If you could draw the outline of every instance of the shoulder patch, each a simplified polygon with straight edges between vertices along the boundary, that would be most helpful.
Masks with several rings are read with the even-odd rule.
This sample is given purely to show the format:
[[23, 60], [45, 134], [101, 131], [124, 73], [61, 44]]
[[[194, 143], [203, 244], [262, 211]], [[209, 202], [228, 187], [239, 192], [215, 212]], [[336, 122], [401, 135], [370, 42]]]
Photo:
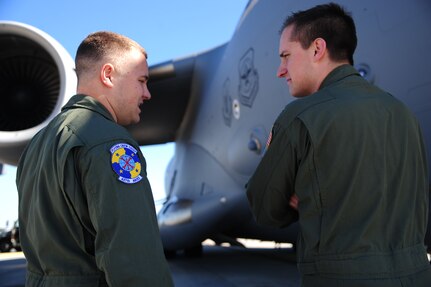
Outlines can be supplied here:
[[143, 179], [140, 174], [141, 170], [141, 164], [139, 159], [138, 152], [134, 147], [128, 144], [124, 143], [120, 143], [111, 147], [110, 151], [111, 153], [111, 163], [112, 169], [117, 173], [119, 181], [129, 184], [133, 184], [138, 182]]

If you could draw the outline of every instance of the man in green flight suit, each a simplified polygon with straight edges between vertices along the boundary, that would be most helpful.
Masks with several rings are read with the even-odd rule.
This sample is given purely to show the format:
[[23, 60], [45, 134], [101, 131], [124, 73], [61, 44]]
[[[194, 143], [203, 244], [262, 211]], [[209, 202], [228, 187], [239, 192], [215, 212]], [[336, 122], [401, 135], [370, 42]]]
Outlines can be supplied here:
[[276, 76], [286, 79], [291, 95], [299, 99], [288, 105], [275, 121], [265, 155], [247, 185], [247, 195], [253, 212], [258, 223], [283, 228], [299, 218], [300, 233], [297, 244], [298, 267], [302, 280], [302, 286], [380, 286], [431, 286], [431, 269], [427, 257], [424, 241], [428, 217], [429, 191], [428, 167], [422, 135], [417, 121], [409, 110], [396, 98], [367, 82], [353, 67], [353, 56], [357, 42], [355, 25], [351, 16], [339, 5], [331, 3], [291, 14], [283, 24], [279, 48], [281, 63]]
[[138, 43], [122, 35], [110, 32], [96, 32], [85, 38], [78, 48], [75, 60], [78, 80], [77, 95], [73, 96], [54, 119], [34, 137], [22, 155], [18, 166], [16, 179], [19, 196], [19, 218], [22, 247], [28, 263], [26, 286], [173, 286], [169, 268], [165, 259], [160, 238], [151, 188], [146, 175], [146, 163], [137, 143], [123, 126], [140, 121], [140, 105], [151, 98], [147, 85], [149, 75], [146, 52]]

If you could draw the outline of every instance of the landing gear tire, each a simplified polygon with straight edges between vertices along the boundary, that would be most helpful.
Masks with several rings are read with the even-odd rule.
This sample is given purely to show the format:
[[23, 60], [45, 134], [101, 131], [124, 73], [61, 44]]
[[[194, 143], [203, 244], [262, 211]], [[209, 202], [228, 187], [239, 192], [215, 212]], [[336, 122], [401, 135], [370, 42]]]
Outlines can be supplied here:
[[165, 258], [168, 260], [176, 257], [177, 253], [175, 250], [164, 250]]
[[201, 244], [194, 246], [193, 247], [184, 249], [184, 253], [186, 257], [192, 258], [201, 257], [203, 253], [203, 248]]
[[5, 242], [1, 242], [3, 243], [0, 243], [0, 252], [9, 252], [11, 250], [12, 246], [11, 244]]

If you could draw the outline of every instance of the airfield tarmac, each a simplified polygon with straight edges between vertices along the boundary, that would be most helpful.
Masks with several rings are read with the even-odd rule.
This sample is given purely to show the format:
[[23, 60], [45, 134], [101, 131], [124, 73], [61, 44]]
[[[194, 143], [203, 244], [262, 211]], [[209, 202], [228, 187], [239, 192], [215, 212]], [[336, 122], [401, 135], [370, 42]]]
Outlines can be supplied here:
[[[295, 255], [290, 248], [264, 247], [265, 248], [252, 246], [247, 248], [237, 247], [224, 247], [220, 246], [204, 245], [202, 257], [193, 258], [187, 257], [183, 254], [179, 254], [168, 261], [176, 287], [232, 287], [241, 286], [252, 287], [276, 287], [280, 286], [296, 287], [300, 286], [300, 279], [296, 268]], [[0, 253], [0, 287], [13, 287], [24, 286], [25, 280], [25, 275], [26, 261], [22, 252], [12, 252], [10, 253]]]

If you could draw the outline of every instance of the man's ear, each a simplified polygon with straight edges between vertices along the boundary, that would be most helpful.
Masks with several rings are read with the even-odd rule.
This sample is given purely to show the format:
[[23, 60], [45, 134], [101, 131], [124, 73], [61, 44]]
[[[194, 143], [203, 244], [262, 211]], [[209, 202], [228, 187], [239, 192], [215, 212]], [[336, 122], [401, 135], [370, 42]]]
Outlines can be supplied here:
[[103, 85], [108, 86], [106, 87], [112, 88], [113, 85], [112, 78], [114, 70], [114, 68], [112, 64], [108, 63], [103, 65], [100, 71], [100, 79]]
[[315, 61], [320, 61], [326, 54], [327, 56], [327, 49], [326, 42], [325, 40], [321, 38], [318, 38], [313, 41], [314, 57], [313, 57]]

